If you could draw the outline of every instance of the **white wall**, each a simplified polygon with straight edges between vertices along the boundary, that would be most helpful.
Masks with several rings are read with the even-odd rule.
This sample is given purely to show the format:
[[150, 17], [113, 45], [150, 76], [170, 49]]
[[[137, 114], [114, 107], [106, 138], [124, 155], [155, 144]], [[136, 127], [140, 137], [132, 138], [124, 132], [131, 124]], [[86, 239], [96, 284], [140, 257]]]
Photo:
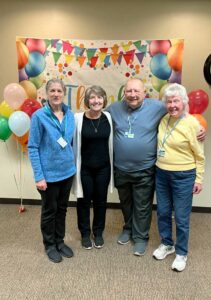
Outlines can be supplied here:
[[[202, 89], [208, 93], [211, 102], [211, 90], [203, 77], [203, 65], [206, 58], [211, 52], [211, 20], [210, 16], [211, 8], [211, 0], [194, 1], [190, 0], [154, 1], [133, 0], [125, 2], [116, 0], [91, 0], [53, 1], [11, 0], [0, 4], [0, 36], [1, 40], [0, 71], [1, 76], [0, 85], [1, 102], [4, 88], [9, 83], [18, 82], [15, 39], [16, 36], [23, 36], [43, 38], [92, 39], [154, 39], [185, 38], [185, 44], [182, 82], [190, 92], [195, 89]], [[19, 155], [16, 142], [11, 138], [5, 143], [0, 143], [0, 198], [16, 198], [20, 197], [14, 178], [14, 173], [19, 182], [18, 176], [20, 172]], [[208, 131], [205, 147], [206, 161], [206, 171], [203, 192], [194, 199], [194, 206], [211, 207], [208, 182], [211, 182], [211, 165], [210, 161], [211, 145], [210, 132]], [[32, 172], [26, 154], [20, 167], [23, 180], [22, 198], [39, 199], [39, 195], [36, 191], [32, 176]], [[211, 103], [204, 116], [211, 125]], [[118, 197], [115, 192], [109, 199], [110, 202], [118, 202]], [[75, 200], [72, 196], [70, 200]]]

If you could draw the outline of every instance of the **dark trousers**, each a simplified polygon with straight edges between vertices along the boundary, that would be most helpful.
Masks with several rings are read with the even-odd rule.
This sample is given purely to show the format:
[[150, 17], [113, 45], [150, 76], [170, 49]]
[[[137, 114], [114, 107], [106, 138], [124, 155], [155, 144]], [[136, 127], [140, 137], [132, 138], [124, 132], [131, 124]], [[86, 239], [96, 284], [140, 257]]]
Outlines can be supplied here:
[[48, 182], [46, 191], [39, 191], [41, 195], [42, 202], [41, 219], [41, 230], [43, 237], [43, 242], [46, 250], [50, 247], [58, 245], [64, 242], [66, 213], [69, 199], [70, 191], [72, 184], [73, 176], [64, 180], [57, 182]]
[[109, 164], [105, 166], [98, 168], [94, 168], [83, 166], [81, 168], [81, 179], [84, 197], [77, 199], [77, 205], [78, 227], [80, 232], [82, 236], [88, 236], [91, 234], [90, 221], [90, 211], [91, 201], [93, 201], [93, 213], [94, 213], [92, 229], [94, 236], [101, 236], [104, 230], [105, 226], [106, 211], [107, 195], [108, 187], [110, 179], [110, 166]]
[[154, 193], [155, 177], [155, 168], [153, 167], [151, 168], [134, 172], [125, 172], [115, 168], [115, 185], [118, 191], [119, 196], [125, 223], [123, 229], [131, 233], [134, 242], [138, 242], [142, 240], [147, 240], [149, 237], [149, 232], [151, 223], [152, 209], [152, 205]]

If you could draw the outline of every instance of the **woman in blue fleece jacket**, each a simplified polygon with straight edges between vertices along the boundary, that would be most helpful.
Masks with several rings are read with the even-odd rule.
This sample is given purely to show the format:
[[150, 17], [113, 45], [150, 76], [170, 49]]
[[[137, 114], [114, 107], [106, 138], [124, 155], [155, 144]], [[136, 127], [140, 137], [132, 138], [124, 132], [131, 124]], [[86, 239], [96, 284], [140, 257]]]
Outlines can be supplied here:
[[49, 259], [56, 263], [62, 261], [62, 256], [67, 257], [73, 257], [72, 249], [64, 243], [66, 214], [73, 176], [76, 171], [74, 156], [72, 146], [72, 142], [75, 126], [73, 114], [68, 106], [63, 103], [66, 90], [64, 83], [59, 79], [52, 79], [47, 82], [46, 87], [46, 92], [48, 100], [45, 106], [34, 113], [32, 117], [28, 146], [29, 156], [33, 170], [37, 189], [41, 195], [42, 200], [41, 223], [41, 229], [46, 253]]

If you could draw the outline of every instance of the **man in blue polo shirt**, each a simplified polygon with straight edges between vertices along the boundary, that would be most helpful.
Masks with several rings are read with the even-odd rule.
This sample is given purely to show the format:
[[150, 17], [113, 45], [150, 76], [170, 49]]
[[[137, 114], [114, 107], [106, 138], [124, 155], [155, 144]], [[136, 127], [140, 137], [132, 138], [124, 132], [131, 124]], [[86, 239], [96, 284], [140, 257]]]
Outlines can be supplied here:
[[157, 145], [157, 131], [160, 120], [165, 115], [166, 110], [162, 102], [152, 99], [145, 99], [145, 88], [143, 82], [139, 79], [132, 78], [125, 84], [125, 99], [120, 102], [116, 102], [107, 108], [111, 115], [113, 120], [114, 130], [114, 151], [115, 183], [119, 196], [125, 223], [123, 227], [123, 230], [118, 239], [118, 244], [127, 244], [132, 239], [134, 243], [133, 254], [139, 256], [144, 254], [149, 236], [149, 232], [151, 221], [153, 196], [154, 194], [154, 180]]

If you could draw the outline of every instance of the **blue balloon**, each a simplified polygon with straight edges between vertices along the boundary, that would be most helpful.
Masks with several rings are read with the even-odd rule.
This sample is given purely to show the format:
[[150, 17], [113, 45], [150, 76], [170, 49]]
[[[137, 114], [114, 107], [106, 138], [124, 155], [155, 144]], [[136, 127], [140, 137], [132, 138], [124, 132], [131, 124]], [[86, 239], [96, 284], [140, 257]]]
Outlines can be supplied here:
[[169, 65], [168, 63], [167, 56], [164, 54], [163, 54], [160, 53], [154, 56], [153, 56], [150, 62], [150, 67], [152, 74], [158, 78], [163, 80], [167, 80], [170, 76], [172, 72], [172, 70]]
[[46, 62], [45, 64], [45, 60], [44, 56], [39, 52], [35, 51], [30, 53], [28, 58], [28, 62], [25, 67], [26, 74], [30, 77], [35, 77], [42, 73], [45, 68]]

